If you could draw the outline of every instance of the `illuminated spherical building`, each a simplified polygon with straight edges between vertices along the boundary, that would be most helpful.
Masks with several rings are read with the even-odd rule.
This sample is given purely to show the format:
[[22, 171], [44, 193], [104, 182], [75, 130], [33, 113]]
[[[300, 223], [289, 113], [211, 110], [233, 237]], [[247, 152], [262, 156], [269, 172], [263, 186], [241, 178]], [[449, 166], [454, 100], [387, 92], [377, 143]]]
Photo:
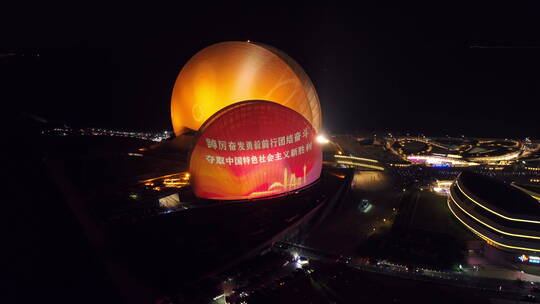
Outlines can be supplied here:
[[212, 199], [233, 200], [255, 198], [283, 194], [307, 186], [317, 180], [321, 175], [322, 154], [320, 145], [316, 141], [316, 132], [309, 122], [300, 114], [284, 106], [272, 102], [259, 100], [241, 102], [224, 108], [206, 121], [199, 131], [199, 136], [190, 158], [190, 170], [194, 192], [197, 197]]
[[465, 171], [460, 174], [451, 187], [448, 202], [449, 209], [457, 219], [470, 230], [491, 245], [509, 252], [533, 254], [538, 255], [540, 251], [540, 204], [529, 195], [511, 186], [479, 174]]
[[311, 81], [301, 67], [292, 59], [281, 51], [269, 46], [257, 43], [236, 41], [218, 43], [205, 48], [192, 57], [182, 69], [176, 80], [172, 94], [171, 109], [171, 115], [174, 131], [177, 136], [187, 130], [197, 131], [204, 122], [218, 111], [232, 104], [247, 100], [268, 100], [285, 106], [297, 112], [310, 122], [314, 129], [319, 133], [321, 126], [321, 115], [320, 106], [317, 94]]
[[174, 131], [177, 136], [196, 134], [196, 141], [189, 157], [189, 170], [195, 195], [200, 198], [223, 200], [236, 200], [275, 196], [299, 189], [315, 182], [321, 176], [322, 158], [321, 148], [315, 140], [321, 126], [321, 115], [318, 97], [310, 79], [298, 64], [284, 53], [270, 46], [248, 42], [224, 42], [212, 45], [200, 51], [187, 62], [178, 76], [173, 91], [171, 103], [171, 115]]

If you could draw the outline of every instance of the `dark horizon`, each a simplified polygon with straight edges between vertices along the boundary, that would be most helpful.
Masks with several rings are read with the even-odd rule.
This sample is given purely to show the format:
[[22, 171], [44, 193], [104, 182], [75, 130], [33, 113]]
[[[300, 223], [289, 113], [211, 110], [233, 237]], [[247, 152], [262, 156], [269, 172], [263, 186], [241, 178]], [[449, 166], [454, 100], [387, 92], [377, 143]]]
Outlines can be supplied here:
[[537, 116], [540, 100], [540, 43], [537, 33], [538, 11], [531, 7], [484, 6], [430, 10], [425, 7], [394, 7], [366, 6], [361, 10], [329, 5], [322, 7], [291, 6], [287, 11], [257, 7], [237, 8], [222, 4], [208, 12], [194, 11], [170, 22], [164, 22], [166, 15], [146, 14], [148, 25], [132, 20], [112, 24], [91, 22], [85, 18], [68, 17], [68, 23], [59, 22], [22, 24], [20, 32], [12, 33], [1, 53], [15, 52], [20, 55], [1, 58], [2, 82], [6, 87], [4, 100], [10, 100], [15, 113], [30, 113], [52, 121], [60, 121], [81, 127], [98, 127], [128, 130], [170, 130], [170, 97], [175, 80], [183, 65], [199, 50], [214, 43], [230, 40], [251, 40], [271, 45], [284, 51], [301, 65], [314, 83], [321, 101], [324, 130], [331, 133], [362, 131], [398, 131], [431, 136], [450, 136], [540, 138]]

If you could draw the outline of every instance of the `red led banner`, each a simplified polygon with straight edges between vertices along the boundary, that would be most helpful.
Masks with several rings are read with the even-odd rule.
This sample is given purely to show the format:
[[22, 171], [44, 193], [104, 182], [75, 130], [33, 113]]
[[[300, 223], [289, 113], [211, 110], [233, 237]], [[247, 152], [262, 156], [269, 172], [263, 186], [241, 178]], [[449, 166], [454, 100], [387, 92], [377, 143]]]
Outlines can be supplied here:
[[201, 128], [201, 133], [191, 154], [190, 163], [191, 179], [196, 196], [203, 198], [229, 200], [253, 198], [275, 195], [298, 189], [314, 182], [320, 177], [322, 160], [321, 147], [317, 144], [315, 131], [311, 125], [304, 117], [293, 110], [272, 102], [264, 101], [248, 101], [227, 107], [208, 120]]

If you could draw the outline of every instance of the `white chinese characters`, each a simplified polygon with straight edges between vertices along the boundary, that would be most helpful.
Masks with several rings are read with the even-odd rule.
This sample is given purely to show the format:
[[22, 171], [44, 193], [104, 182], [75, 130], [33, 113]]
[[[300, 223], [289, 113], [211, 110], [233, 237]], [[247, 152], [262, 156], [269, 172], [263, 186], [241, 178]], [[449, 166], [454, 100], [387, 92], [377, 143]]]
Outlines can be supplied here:
[[303, 138], [306, 139], [309, 137], [309, 131], [307, 127], [302, 130], [290, 134], [273, 138], [256, 140], [246, 141], [227, 141], [208, 138], [205, 139], [207, 148], [218, 151], [251, 151], [267, 149], [280, 147], [297, 143]]
[[205, 156], [207, 162], [211, 164], [235, 166], [251, 165], [267, 163], [278, 161], [285, 159], [292, 158], [305, 154], [313, 149], [313, 143], [311, 142], [304, 145], [299, 146], [285, 151], [273, 153], [267, 153], [255, 155], [241, 156], [231, 157], [227, 157], [208, 155]]

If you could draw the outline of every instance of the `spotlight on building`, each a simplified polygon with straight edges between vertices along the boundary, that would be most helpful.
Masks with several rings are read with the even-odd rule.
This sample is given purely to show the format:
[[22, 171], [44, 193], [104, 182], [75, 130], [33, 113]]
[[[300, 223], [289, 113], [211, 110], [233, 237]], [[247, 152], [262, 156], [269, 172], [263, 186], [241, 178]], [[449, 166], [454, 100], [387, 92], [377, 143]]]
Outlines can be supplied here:
[[321, 144], [326, 144], [330, 142], [324, 135], [318, 135], [316, 138], [317, 142]]

